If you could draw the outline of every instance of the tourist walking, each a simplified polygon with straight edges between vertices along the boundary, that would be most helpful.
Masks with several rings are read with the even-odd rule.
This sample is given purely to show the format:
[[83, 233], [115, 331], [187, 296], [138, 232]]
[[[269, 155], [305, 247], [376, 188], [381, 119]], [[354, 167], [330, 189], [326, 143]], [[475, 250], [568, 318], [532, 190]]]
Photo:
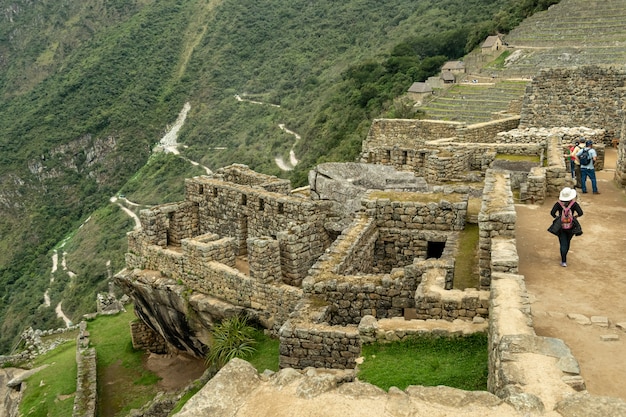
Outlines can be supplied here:
[[569, 251], [572, 237], [576, 234], [582, 233], [577, 218], [583, 215], [583, 211], [579, 204], [575, 201], [577, 193], [575, 189], [566, 187], [560, 192], [558, 201], [554, 205], [550, 213], [554, 220], [558, 218], [562, 221], [557, 234], [559, 240], [561, 260], [560, 266], [567, 267], [567, 255]]
[[581, 188], [581, 169], [580, 162], [576, 154], [584, 148], [583, 144], [584, 138], [580, 140], [575, 140], [573, 145], [570, 149], [570, 159], [571, 157], [570, 165], [572, 176], [576, 181], [575, 188]]
[[577, 152], [576, 156], [580, 162], [581, 172], [581, 187], [582, 193], [587, 193], [586, 180], [588, 176], [591, 181], [593, 194], [599, 194], [597, 184], [594, 164], [597, 159], [597, 153], [593, 147], [593, 141], [587, 140], [583, 149]]

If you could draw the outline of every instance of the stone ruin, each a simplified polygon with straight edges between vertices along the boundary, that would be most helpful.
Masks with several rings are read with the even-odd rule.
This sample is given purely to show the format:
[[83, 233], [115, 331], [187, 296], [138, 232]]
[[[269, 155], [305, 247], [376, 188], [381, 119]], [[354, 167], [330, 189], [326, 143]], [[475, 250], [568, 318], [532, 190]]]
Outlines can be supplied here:
[[[322, 164], [311, 171], [309, 193], [292, 192], [288, 181], [254, 172], [244, 165], [227, 166], [210, 175], [185, 180], [185, 201], [153, 207], [140, 213], [142, 229], [128, 233], [127, 268], [116, 276], [116, 281], [133, 300], [140, 322], [133, 324], [133, 345], [159, 352], [182, 350], [199, 356], [205, 355], [213, 322], [244, 312], [280, 337], [280, 367], [354, 369], [364, 343], [397, 340], [427, 333], [452, 337], [481, 331], [489, 334], [489, 391], [515, 405], [530, 401], [542, 410], [542, 390], [524, 385], [523, 360], [551, 357], [560, 359], [551, 375], [562, 375], [556, 380], [546, 375], [532, 375], [546, 385], [557, 386], [563, 396], [586, 389], [575, 359], [563, 342], [535, 335], [523, 276], [519, 276], [515, 237], [515, 200], [541, 202], [571, 183], [566, 149], [573, 139], [583, 136], [594, 141], [599, 155], [598, 170], [603, 168], [604, 148], [620, 138], [615, 181], [624, 186], [623, 89], [626, 73], [620, 69], [544, 70], [529, 84], [520, 116], [471, 126], [456, 122], [420, 120], [375, 120], [363, 145], [360, 164]], [[469, 220], [479, 225], [478, 274], [477, 288], [454, 289], [454, 272], [458, 237]], [[499, 155], [536, 156], [536, 164], [505, 164], [498, 159]], [[544, 97], [547, 88], [557, 97], [576, 88], [577, 102]], [[467, 215], [470, 198], [480, 199], [480, 210], [475, 219]], [[594, 112], [580, 108], [581, 96], [594, 104]], [[590, 100], [598, 95], [612, 100]]]

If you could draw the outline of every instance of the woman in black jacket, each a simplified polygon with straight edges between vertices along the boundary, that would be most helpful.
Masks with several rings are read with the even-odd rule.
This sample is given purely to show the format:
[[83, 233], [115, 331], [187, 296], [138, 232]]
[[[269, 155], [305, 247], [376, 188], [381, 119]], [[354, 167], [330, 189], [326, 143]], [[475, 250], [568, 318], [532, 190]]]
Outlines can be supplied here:
[[566, 267], [567, 265], [566, 260], [570, 245], [571, 240], [575, 233], [574, 229], [577, 222], [577, 218], [583, 215], [583, 211], [579, 204], [575, 201], [576, 197], [576, 190], [568, 187], [566, 187], [560, 192], [559, 199], [554, 205], [550, 213], [553, 218], [562, 217], [564, 211], [569, 210], [572, 215], [572, 223], [571, 228], [567, 228], [561, 227], [558, 233], [559, 242], [560, 244], [561, 266]]

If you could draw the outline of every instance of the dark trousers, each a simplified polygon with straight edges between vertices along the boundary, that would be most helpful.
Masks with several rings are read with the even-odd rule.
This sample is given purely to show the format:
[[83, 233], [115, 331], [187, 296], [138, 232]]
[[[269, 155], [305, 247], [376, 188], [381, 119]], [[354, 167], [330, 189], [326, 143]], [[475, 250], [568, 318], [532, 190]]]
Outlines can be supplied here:
[[569, 231], [561, 230], [558, 235], [560, 246], [561, 262], [567, 262], [566, 258], [570, 247], [571, 240], [573, 236], [573, 232]]
[[595, 173], [595, 169], [590, 169], [582, 168], [581, 171], [582, 176], [581, 181], [581, 188], [583, 193], [587, 193], [586, 181], [587, 177], [591, 180], [592, 190], [594, 193], [598, 192], [596, 177]]
[[581, 188], [581, 166], [578, 164], [574, 164], [574, 168], [576, 183], [575, 187], [580, 188]]

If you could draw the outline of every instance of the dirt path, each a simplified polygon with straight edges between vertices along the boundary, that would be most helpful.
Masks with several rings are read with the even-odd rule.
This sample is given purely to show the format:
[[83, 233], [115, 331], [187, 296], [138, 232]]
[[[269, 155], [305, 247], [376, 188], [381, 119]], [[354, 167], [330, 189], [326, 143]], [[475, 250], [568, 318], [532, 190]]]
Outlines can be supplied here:
[[[517, 247], [520, 260], [520, 274], [525, 276], [527, 288], [531, 297], [533, 317], [536, 333], [541, 336], [557, 337], [565, 341], [578, 361], [589, 392], [595, 395], [618, 397], [626, 400], [626, 384], [622, 383], [626, 376], [626, 332], [622, 326], [626, 326], [626, 259], [626, 235], [623, 230], [626, 223], [626, 194], [613, 183], [616, 154], [615, 149], [607, 149], [606, 154], [605, 170], [597, 173], [600, 195], [580, 194], [578, 200], [585, 214], [580, 220], [584, 233], [581, 237], [574, 237], [565, 268], [560, 266], [558, 239], [546, 231], [551, 222], [550, 211], [557, 196], [553, 196], [542, 205], [517, 205]], [[586, 325], [569, 317], [575, 314], [584, 315], [590, 321]], [[601, 324], [602, 318], [608, 318], [608, 326]], [[608, 336], [617, 336], [619, 340], [606, 340]]]

